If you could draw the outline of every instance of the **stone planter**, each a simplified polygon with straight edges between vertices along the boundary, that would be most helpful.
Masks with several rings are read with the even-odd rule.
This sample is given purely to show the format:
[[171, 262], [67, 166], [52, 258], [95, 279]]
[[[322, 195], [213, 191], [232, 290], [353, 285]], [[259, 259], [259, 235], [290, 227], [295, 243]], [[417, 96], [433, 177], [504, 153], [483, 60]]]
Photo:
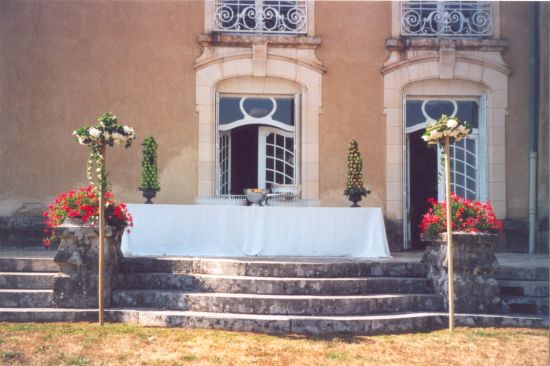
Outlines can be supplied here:
[[152, 198], [154, 198], [155, 197], [157, 192], [161, 190], [147, 189], [145, 189], [139, 188], [140, 191], [142, 191], [142, 194], [144, 198], [146, 198], [145, 204], [153, 204]]
[[[499, 267], [495, 254], [495, 250], [499, 235], [485, 234], [453, 233], [454, 290], [455, 296], [455, 311], [461, 313], [494, 313], [499, 311], [500, 305], [500, 293], [495, 274]], [[448, 271], [446, 234], [442, 234], [430, 242], [426, 247], [422, 261], [427, 266], [428, 277], [432, 279], [435, 293], [443, 296], [446, 310], [448, 310]]]
[[348, 196], [349, 201], [353, 202], [351, 203], [353, 204], [349, 207], [359, 207], [361, 206], [357, 204], [362, 200], [362, 195], [359, 193], [353, 193]]
[[[56, 228], [56, 234], [60, 239], [60, 244], [55, 256], [54, 261], [59, 264], [60, 272], [54, 279], [54, 289], [53, 298], [54, 306], [64, 308], [96, 308], [98, 304], [98, 268], [99, 236], [98, 228], [83, 224], [78, 220], [66, 220], [64, 224]], [[105, 241], [105, 271], [104, 302], [106, 307], [110, 306], [114, 277], [118, 270], [119, 261], [122, 257], [121, 246], [122, 230], [107, 226]]]

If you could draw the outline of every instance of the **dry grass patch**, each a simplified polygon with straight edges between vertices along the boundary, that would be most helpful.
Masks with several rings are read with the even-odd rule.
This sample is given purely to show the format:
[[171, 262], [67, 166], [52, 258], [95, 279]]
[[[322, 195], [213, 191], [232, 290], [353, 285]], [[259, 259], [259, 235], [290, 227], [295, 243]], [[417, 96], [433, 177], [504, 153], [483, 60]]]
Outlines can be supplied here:
[[163, 328], [147, 328], [122, 324], [108, 324], [102, 328], [95, 324], [81, 323], [68, 324], [0, 323], [0, 364], [7, 365], [174, 365], [398, 365], [548, 365], [548, 335], [547, 330], [507, 328], [458, 328], [452, 337], [447, 330], [398, 335], [312, 337], [293, 335], [274, 336], [261, 334], [195, 329]]

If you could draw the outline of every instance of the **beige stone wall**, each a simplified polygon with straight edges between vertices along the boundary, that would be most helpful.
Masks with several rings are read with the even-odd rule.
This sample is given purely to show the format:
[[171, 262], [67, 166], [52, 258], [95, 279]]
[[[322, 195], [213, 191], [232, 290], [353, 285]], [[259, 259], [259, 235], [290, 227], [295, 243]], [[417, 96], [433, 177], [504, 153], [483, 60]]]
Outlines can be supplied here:
[[526, 219], [528, 206], [528, 183], [529, 171], [528, 167], [529, 139], [528, 117], [529, 113], [529, 39], [528, 2], [501, 2], [501, 28], [502, 38], [508, 41], [508, 46], [503, 56], [511, 70], [508, 89], [508, 114], [506, 118], [506, 146], [507, 214], [509, 218], [520, 219]]
[[367, 186], [373, 192], [361, 205], [385, 207], [385, 192], [386, 128], [383, 113], [383, 78], [380, 71], [388, 53], [385, 47], [385, 39], [389, 37], [391, 29], [391, 2], [316, 2], [316, 34], [324, 40], [317, 53], [327, 69], [327, 73], [323, 76], [323, 107], [320, 119], [320, 195], [324, 204], [337, 205], [348, 205], [346, 198], [342, 194], [345, 187], [347, 148], [350, 141], [356, 138], [364, 158], [364, 179]]
[[132, 1], [29, 1], [8, 0], [0, 2], [0, 215], [10, 214], [25, 202], [47, 202], [58, 192], [85, 184], [85, 167], [88, 150], [71, 139], [73, 129], [94, 122], [98, 115], [108, 111], [114, 112], [122, 122], [132, 125], [138, 133], [137, 143], [125, 152], [123, 148], [109, 149], [107, 158], [115, 193], [122, 199], [131, 202], [143, 202], [137, 189], [140, 180], [141, 143], [144, 137], [153, 134], [159, 143], [159, 153], [161, 189], [156, 202], [191, 203], [197, 191], [197, 153], [198, 135], [195, 105], [195, 72], [192, 67], [193, 61], [201, 52], [196, 36], [203, 31], [203, 1], [167, 1], [163, 3]]
[[[127, 202], [143, 202], [137, 189], [139, 184], [141, 151], [139, 143], [152, 133], [159, 143], [159, 157], [162, 189], [156, 203], [192, 203], [197, 194], [198, 170], [199, 119], [196, 112], [196, 86], [194, 62], [202, 53], [196, 37], [205, 30], [203, 1], [95, 1], [79, 2], [7, 0], [0, 2], [0, 149], [0, 215], [10, 214], [25, 202], [47, 202], [58, 192], [85, 184], [86, 149], [72, 140], [70, 132], [86, 123], [93, 123], [100, 113], [114, 111], [122, 122], [132, 125], [138, 133], [138, 143], [125, 152], [123, 148], [109, 149], [108, 163], [116, 195]], [[356, 138], [364, 157], [365, 184], [373, 191], [363, 205], [386, 207], [386, 118], [384, 114], [384, 79], [380, 71], [388, 56], [384, 41], [391, 36], [392, 2], [316, 1], [315, 6], [315, 35], [323, 39], [316, 53], [328, 71], [322, 77], [322, 107], [319, 122], [319, 196], [325, 205], [348, 205], [342, 193], [345, 185], [347, 144]], [[507, 215], [512, 218], [525, 218], [527, 214], [528, 140], [528, 49], [527, 4], [502, 2], [500, 8], [502, 37], [510, 42], [504, 57], [510, 68], [508, 114], [506, 121], [506, 171]]]

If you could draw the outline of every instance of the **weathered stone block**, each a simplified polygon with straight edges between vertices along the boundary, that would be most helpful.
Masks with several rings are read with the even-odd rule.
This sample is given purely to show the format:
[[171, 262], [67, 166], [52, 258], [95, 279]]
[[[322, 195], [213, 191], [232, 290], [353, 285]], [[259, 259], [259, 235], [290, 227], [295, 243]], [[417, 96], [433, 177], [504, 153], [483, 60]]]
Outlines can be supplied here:
[[[90, 308], [98, 306], [99, 240], [99, 233], [97, 228], [72, 222], [66, 222], [55, 231], [61, 240], [55, 256], [54, 261], [59, 264], [60, 272], [54, 279], [54, 289], [53, 302], [55, 307], [74, 308]], [[111, 294], [122, 253], [120, 249], [122, 231], [111, 227], [106, 227], [105, 248], [104, 303], [107, 308], [111, 303]]]
[[[501, 301], [499, 287], [494, 274], [500, 269], [495, 254], [498, 236], [487, 234], [462, 234], [454, 233], [453, 238], [454, 288], [455, 300], [455, 312], [492, 313], [499, 311]], [[432, 279], [435, 293], [444, 296], [444, 306], [448, 311], [448, 268], [446, 235], [442, 235], [434, 240], [426, 247], [422, 261], [428, 267], [428, 277]]]

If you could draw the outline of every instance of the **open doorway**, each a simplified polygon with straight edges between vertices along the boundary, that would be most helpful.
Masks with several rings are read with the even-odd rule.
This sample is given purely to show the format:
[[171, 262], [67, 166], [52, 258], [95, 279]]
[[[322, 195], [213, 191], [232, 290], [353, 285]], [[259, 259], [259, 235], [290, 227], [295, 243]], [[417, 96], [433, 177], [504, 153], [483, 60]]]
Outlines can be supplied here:
[[231, 189], [230, 194], [238, 195], [242, 195], [245, 189], [258, 187], [258, 125], [246, 125], [236, 128], [231, 131], [232, 146], [231, 153]]
[[420, 250], [425, 248], [426, 243], [420, 240], [420, 231], [419, 226], [421, 222], [423, 214], [427, 211], [430, 206], [427, 201], [430, 197], [437, 198], [438, 184], [437, 148], [434, 146], [428, 146], [421, 137], [425, 130], [420, 130], [408, 134], [409, 154], [409, 190], [408, 194], [409, 200], [410, 243], [413, 250]]

